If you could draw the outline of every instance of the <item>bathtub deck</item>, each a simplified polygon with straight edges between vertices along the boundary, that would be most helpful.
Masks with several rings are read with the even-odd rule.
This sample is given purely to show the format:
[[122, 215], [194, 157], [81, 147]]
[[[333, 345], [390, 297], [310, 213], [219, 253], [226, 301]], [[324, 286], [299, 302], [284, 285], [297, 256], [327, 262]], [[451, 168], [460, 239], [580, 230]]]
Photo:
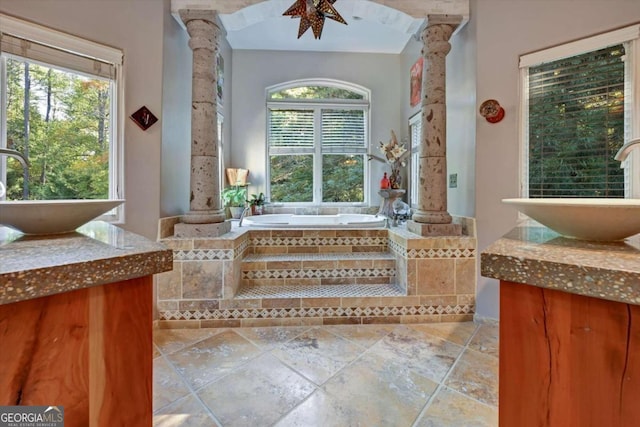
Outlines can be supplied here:
[[394, 296], [403, 296], [407, 294], [394, 284], [369, 284], [365, 285], [359, 284], [350, 284], [348, 285], [309, 286], [301, 285], [258, 286], [243, 286], [233, 299], [266, 299], [289, 298], [329, 298], [352, 297], [371, 297]]

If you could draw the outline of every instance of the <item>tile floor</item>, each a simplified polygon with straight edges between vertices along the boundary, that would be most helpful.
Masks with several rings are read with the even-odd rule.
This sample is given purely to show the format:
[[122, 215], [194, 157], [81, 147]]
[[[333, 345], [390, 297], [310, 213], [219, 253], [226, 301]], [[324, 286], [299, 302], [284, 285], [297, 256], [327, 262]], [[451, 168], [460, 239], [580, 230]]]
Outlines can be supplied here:
[[322, 427], [375, 426], [394, 427], [497, 426], [498, 324], [459, 323], [400, 325], [352, 325], [218, 329], [167, 329], [154, 331], [154, 426], [235, 426], [244, 427], [275, 426]]

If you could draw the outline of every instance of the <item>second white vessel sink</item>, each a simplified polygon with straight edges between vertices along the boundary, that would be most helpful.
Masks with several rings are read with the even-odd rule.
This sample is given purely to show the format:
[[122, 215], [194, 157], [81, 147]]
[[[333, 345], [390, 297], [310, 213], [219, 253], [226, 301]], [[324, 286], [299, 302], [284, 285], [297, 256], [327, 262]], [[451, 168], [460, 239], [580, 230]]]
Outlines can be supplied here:
[[113, 200], [82, 200], [55, 200], [39, 201], [35, 200], [21, 201], [0, 201], [0, 225], [5, 225], [26, 234], [60, 234], [74, 231], [79, 227], [125, 202], [119, 199]]
[[601, 241], [618, 241], [634, 235], [640, 233], [640, 199], [564, 198], [540, 199], [531, 199], [516, 198], [512, 199], [502, 199], [503, 203], [513, 205], [526, 215], [553, 230], [565, 236], [586, 240]]

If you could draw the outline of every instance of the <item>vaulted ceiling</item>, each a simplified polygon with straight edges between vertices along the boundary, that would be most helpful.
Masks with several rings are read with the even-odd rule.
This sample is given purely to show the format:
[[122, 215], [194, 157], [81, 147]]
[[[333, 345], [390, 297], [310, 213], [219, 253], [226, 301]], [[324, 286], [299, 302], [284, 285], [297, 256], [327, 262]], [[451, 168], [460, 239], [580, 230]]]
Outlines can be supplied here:
[[344, 25], [329, 19], [325, 21], [321, 39], [314, 39], [312, 32], [308, 31], [298, 40], [298, 32], [299, 20], [281, 14], [293, 4], [295, 0], [172, 0], [172, 11], [175, 15], [179, 9], [209, 9], [218, 11], [222, 23], [227, 33], [226, 38], [233, 49], [348, 52], [387, 53], [397, 54], [402, 51], [411, 37], [419, 35], [419, 30], [425, 23], [429, 14], [451, 14], [462, 15], [464, 20], [468, 19], [469, 8], [468, 0], [337, 0], [333, 5], [349, 25]]

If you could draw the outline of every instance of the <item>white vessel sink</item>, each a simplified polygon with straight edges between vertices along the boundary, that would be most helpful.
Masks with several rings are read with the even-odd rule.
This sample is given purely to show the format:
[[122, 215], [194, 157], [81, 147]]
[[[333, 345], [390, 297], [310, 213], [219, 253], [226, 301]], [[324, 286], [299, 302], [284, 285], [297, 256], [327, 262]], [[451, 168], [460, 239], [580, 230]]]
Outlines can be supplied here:
[[31, 200], [27, 201], [0, 201], [0, 225], [5, 225], [26, 234], [58, 234], [70, 232], [101, 215], [122, 204], [125, 200], [52, 200], [42, 201]]
[[575, 199], [567, 198], [545, 199], [502, 199], [503, 203], [514, 205], [524, 214], [553, 230], [565, 236], [584, 240], [605, 241], [614, 241], [621, 240], [636, 234], [640, 233], [640, 199], [599, 199], [589, 198]]

